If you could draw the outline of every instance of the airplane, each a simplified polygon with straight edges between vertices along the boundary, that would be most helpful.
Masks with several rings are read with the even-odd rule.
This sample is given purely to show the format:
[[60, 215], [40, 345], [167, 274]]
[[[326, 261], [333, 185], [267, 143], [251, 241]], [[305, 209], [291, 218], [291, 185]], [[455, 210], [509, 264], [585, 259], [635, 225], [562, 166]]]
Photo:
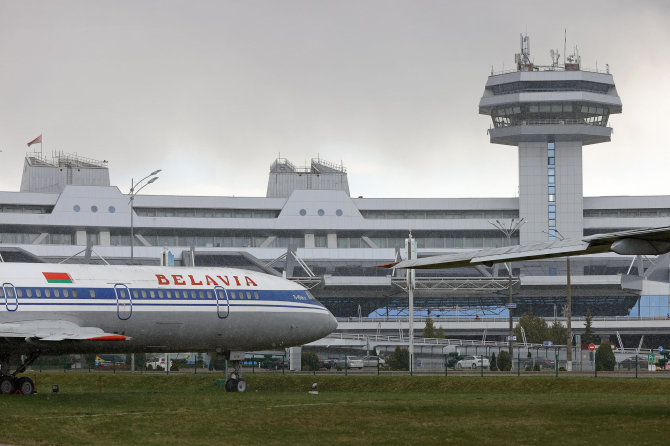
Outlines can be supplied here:
[[406, 269], [430, 269], [453, 268], [482, 265], [490, 266], [496, 263], [547, 258], [585, 255], [612, 252], [622, 255], [661, 255], [670, 252], [670, 226], [636, 229], [603, 234], [598, 234], [575, 239], [567, 239], [524, 245], [516, 245], [499, 248], [490, 248], [459, 253], [431, 256], [415, 259], [410, 259], [379, 265], [380, 267]]
[[[232, 361], [233, 370], [224, 387], [230, 392], [244, 392], [247, 388], [240, 369], [246, 351], [284, 348], [308, 343], [328, 335], [336, 329], [337, 322], [333, 315], [302, 286], [280, 277], [258, 272], [229, 268], [108, 265], [89, 265], [7, 262], [0, 265], [0, 394], [18, 393], [29, 394], [36, 392], [34, 383], [28, 376], [16, 377], [41, 355], [116, 353], [195, 351], [214, 351]], [[18, 368], [11, 373], [10, 364], [19, 364]]]

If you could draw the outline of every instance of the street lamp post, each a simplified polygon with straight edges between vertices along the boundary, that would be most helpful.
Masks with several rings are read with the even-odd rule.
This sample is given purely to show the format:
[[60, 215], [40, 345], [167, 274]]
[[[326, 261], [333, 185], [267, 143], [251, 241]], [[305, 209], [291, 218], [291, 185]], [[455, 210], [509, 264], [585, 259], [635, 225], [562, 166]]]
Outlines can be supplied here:
[[[129, 193], [130, 215], [130, 253], [131, 263], [133, 263], [134, 257], [134, 199], [137, 194], [145, 187], [154, 182], [159, 178], [156, 175], [163, 169], [159, 169], [154, 171], [140, 180], [136, 182], [131, 177], [131, 187]], [[148, 179], [149, 177], [153, 177], [145, 183], [141, 185], [144, 181]]]
[[[573, 350], [572, 341], [571, 307], [571, 268], [570, 257], [566, 255], [566, 283], [567, 287], [566, 300], [566, 317], [567, 321], [566, 326], [567, 331], [566, 366], [566, 370], [571, 373], [572, 369]], [[565, 238], [556, 228], [555, 232], [561, 240], [565, 240]]]
[[[509, 313], [509, 333], [508, 338], [509, 340], [508, 345], [510, 356], [513, 357], [513, 309], [513, 282], [512, 263], [511, 261], [507, 263], [507, 267], [509, 275], [509, 294], [508, 305], [507, 305]], [[511, 238], [514, 233], [518, 231], [525, 222], [525, 218], [513, 219], [507, 224], [498, 220], [488, 222], [502, 232], [507, 237], [507, 246], [511, 246]]]

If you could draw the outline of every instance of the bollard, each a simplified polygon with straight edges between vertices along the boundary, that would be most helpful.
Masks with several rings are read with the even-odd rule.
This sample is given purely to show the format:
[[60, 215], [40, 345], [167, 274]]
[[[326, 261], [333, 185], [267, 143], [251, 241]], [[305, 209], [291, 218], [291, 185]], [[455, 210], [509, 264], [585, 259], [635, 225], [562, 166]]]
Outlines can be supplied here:
[[635, 378], [638, 378], [638, 356], [636, 353], [635, 370]]

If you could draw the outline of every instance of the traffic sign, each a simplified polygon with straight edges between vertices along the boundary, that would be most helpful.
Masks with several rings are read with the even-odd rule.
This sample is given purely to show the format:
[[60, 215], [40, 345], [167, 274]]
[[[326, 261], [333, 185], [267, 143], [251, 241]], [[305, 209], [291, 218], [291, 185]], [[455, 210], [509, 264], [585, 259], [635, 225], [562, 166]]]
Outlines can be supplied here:
[[659, 352], [662, 352], [663, 351], [663, 347], [661, 346], [659, 346], [658, 349]]
[[648, 361], [651, 363], [655, 362], [655, 355], [653, 354], [649, 354], [648, 357]]
[[594, 351], [596, 347], [595, 346], [594, 344], [589, 344], [588, 348], [590, 351]]
[[553, 346], [553, 342], [551, 341], [544, 341], [544, 346], [547, 347]]
[[505, 307], [509, 309], [513, 309], [517, 308], [517, 304], [515, 303], [507, 303], [506, 302]]
[[515, 336], [506, 336], [506, 341], [516, 341], [517, 339], [517, 337]]

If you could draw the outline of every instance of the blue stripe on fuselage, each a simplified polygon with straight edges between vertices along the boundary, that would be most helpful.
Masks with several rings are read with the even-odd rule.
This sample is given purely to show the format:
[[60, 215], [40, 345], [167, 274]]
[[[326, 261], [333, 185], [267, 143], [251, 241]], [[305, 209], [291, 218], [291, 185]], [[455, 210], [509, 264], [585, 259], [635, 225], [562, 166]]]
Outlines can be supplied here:
[[[3, 290], [0, 302], [6, 301], [10, 304], [18, 300], [20, 305], [38, 305], [40, 300], [51, 299], [59, 299], [61, 304], [82, 304], [81, 300], [116, 300], [117, 296], [114, 287], [106, 288], [74, 287], [62, 286], [60, 287], [15, 287], [17, 295], [10, 297], [4, 297], [7, 290]], [[132, 304], [143, 305], [162, 305], [171, 301], [180, 302], [216, 302], [213, 288], [135, 288], [127, 287], [132, 295]], [[238, 302], [257, 303], [267, 306], [272, 302], [292, 302], [302, 304], [304, 308], [315, 307], [324, 307], [321, 303], [309, 297], [305, 290], [264, 290], [242, 289], [227, 289], [230, 306], [243, 306]], [[219, 303], [226, 303], [226, 297], [221, 297]], [[120, 302], [129, 298], [119, 298]], [[48, 289], [50, 296], [45, 296]], [[59, 296], [54, 296], [57, 289]], [[66, 289], [68, 296], [63, 296]], [[166, 297], [169, 290], [171, 297]], [[36, 296], [39, 289], [40, 297]], [[159, 291], [164, 294], [161, 298]], [[31, 296], [27, 296], [29, 289]], [[96, 303], [88, 303], [93, 306]], [[18, 296], [19, 291], [22, 295]]]

